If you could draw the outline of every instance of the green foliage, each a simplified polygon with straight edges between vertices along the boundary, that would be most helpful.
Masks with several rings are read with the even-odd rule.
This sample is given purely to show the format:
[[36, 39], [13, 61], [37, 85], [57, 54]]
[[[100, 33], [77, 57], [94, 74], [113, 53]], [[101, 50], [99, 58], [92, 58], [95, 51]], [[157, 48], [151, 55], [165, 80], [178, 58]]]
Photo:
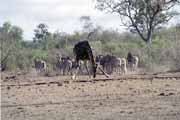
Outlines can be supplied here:
[[48, 26], [46, 24], [42, 23], [38, 25], [36, 29], [34, 29], [34, 36], [33, 40], [36, 45], [37, 48], [40, 48], [44, 50], [50, 49], [54, 47], [55, 46], [55, 42], [53, 40], [53, 36], [48, 30]]
[[92, 41], [94, 42], [90, 42], [91, 48], [92, 48], [94, 53], [97, 55], [98, 54], [102, 54], [103, 52], [102, 47], [103, 49], [103, 44], [99, 41]]
[[[153, 41], [151, 46], [146, 46], [148, 45], [139, 39], [141, 38], [134, 34], [128, 32], [120, 33], [116, 31], [112, 30], [106, 30], [100, 29], [95, 32], [89, 41], [93, 51], [95, 55], [101, 54], [105, 55], [110, 54], [120, 57], [127, 57], [127, 53], [131, 52], [135, 55], [139, 56], [140, 60], [140, 67], [146, 70], [151, 71], [164, 70], [180, 68], [179, 64], [180, 58], [180, 41], [179, 43], [180, 35], [180, 31], [175, 27], [170, 27], [172, 28], [161, 29], [154, 34], [153, 35]], [[1, 64], [6, 64], [8, 70], [14, 70], [18, 69], [26, 71], [30, 70], [34, 64], [33, 60], [38, 59], [45, 60], [47, 63], [48, 69], [45, 73], [49, 75], [53, 70], [54, 65], [57, 61], [57, 54], [70, 56], [72, 58], [74, 57], [73, 52], [73, 48], [75, 44], [87, 35], [87, 32], [74, 32], [73, 34], [69, 34], [62, 32], [49, 33], [45, 35], [47, 37], [38, 37], [41, 42], [28, 41], [24, 41], [22, 36], [23, 30], [17, 26], [12, 25], [6, 21], [0, 28], [1, 52], [0, 50], [1, 56]], [[44, 31], [48, 31], [47, 27]]]
[[38, 49], [34, 49], [33, 51], [32, 49], [32, 59], [34, 60], [35, 59], [39, 59], [46, 60], [48, 57], [48, 52], [43, 50]]
[[152, 44], [152, 48], [163, 48], [168, 47], [168, 43], [167, 42], [169, 41], [165, 41], [159, 38], [159, 36], [156, 36], [153, 40]]
[[75, 46], [70, 46], [70, 45], [66, 47], [65, 50], [67, 55], [72, 57], [73, 55], [73, 47]]
[[48, 30], [48, 26], [46, 24], [42, 23], [41, 22], [38, 26], [37, 24], [37, 27], [34, 31], [34, 35], [35, 35], [33, 39], [35, 41], [42, 42], [45, 38], [46, 40], [46, 36], [47, 37], [49, 33]]
[[[21, 49], [21, 45], [20, 45], [21, 42], [23, 37], [22, 38], [23, 30], [17, 26], [11, 25], [11, 23], [8, 22], [5, 22], [2, 26], [0, 26], [0, 43], [1, 43], [1, 46], [0, 46], [0, 53], [1, 53], [1, 57], [0, 57], [1, 65], [11, 68], [10, 66], [12, 66], [12, 68], [14, 68], [13, 66], [17, 66], [12, 64], [14, 64], [14, 62], [9, 62], [13, 60], [15, 61], [16, 60], [16, 55], [18, 50], [19, 51]], [[11, 63], [12, 65], [10, 65]]]

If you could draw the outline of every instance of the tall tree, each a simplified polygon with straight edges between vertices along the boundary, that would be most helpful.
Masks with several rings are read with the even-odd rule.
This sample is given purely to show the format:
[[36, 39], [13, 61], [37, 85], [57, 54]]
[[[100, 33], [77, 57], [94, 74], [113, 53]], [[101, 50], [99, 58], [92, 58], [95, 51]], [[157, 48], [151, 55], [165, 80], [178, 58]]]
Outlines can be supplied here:
[[42, 23], [39, 24], [39, 26], [38, 24], [36, 29], [34, 29], [34, 38], [33, 39], [36, 43], [36, 41], [41, 42], [45, 39], [46, 39], [49, 34], [48, 30], [48, 26], [46, 24]]
[[171, 8], [175, 6], [178, 2], [179, 4], [180, 2], [179, 0], [95, 0], [97, 1], [96, 8], [98, 8], [100, 10], [118, 14], [120, 16], [122, 24], [128, 28], [131, 32], [135, 32], [139, 34], [139, 35], [142, 39], [144, 41], [147, 43], [151, 43], [152, 41], [152, 35], [155, 29], [166, 23], [175, 15], [176, 15], [175, 12], [171, 11]]
[[38, 24], [36, 29], [34, 29], [34, 38], [33, 39], [34, 43], [36, 43], [41, 47], [44, 49], [48, 49], [48, 45], [50, 41], [52, 38], [51, 34], [48, 30], [48, 26], [46, 24], [42, 23], [39, 24], [39, 26]]

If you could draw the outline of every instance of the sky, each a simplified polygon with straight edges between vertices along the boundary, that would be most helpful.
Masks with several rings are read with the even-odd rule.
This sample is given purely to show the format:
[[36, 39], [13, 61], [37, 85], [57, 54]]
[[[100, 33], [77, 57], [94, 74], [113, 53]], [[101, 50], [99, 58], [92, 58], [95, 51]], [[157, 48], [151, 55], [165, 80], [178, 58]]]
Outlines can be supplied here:
[[118, 16], [105, 13], [94, 8], [95, 6], [95, 0], [1, 0], [0, 7], [0, 25], [7, 21], [11, 23], [12, 25], [16, 25], [20, 27], [24, 30], [24, 38], [27, 40], [32, 40], [33, 35], [33, 31], [39, 23], [44, 23], [48, 25], [50, 33], [55, 31], [58, 30], [61, 32], [73, 33], [75, 31], [80, 31], [82, 27], [82, 25], [78, 19], [82, 16], [90, 16], [92, 20], [95, 25], [101, 25], [103, 28], [108, 29], [112, 29], [120, 31], [120, 32], [125, 30], [124, 29], [120, 24], [120, 20]]
[[16, 25], [20, 27], [24, 30], [24, 38], [30, 40], [32, 39], [33, 35], [33, 31], [39, 23], [44, 23], [48, 25], [50, 31], [53, 32], [57, 30], [64, 32], [71, 33], [75, 31], [80, 31], [82, 27], [82, 25], [78, 19], [82, 16], [91, 16], [91, 18], [94, 24], [103, 26], [103, 28], [120, 29], [119, 17], [117, 16], [104, 13], [94, 8], [95, 4], [93, 0], [1, 0], [0, 7], [0, 25], [1, 25], [6, 21], [10, 22], [12, 25]]

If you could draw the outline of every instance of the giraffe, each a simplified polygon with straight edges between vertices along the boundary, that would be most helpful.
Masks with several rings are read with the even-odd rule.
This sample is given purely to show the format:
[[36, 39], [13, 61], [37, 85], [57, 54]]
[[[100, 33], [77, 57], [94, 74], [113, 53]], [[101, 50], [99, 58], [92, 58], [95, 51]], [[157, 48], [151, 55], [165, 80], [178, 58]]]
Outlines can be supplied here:
[[85, 41], [78, 42], [74, 47], [73, 51], [75, 56], [75, 61], [77, 64], [77, 68], [74, 75], [73, 74], [72, 79], [75, 79], [77, 74], [79, 70], [80, 62], [79, 64], [80, 60], [84, 61], [85, 66], [87, 71], [89, 75], [89, 78], [91, 78], [90, 72], [89, 71], [87, 65], [88, 61], [91, 64], [93, 77], [94, 79], [96, 76], [96, 72], [97, 68], [99, 68], [103, 73], [106, 77], [110, 77], [99, 67], [98, 67], [98, 63], [97, 65], [96, 62], [94, 58], [93, 53], [88, 41], [85, 40]]

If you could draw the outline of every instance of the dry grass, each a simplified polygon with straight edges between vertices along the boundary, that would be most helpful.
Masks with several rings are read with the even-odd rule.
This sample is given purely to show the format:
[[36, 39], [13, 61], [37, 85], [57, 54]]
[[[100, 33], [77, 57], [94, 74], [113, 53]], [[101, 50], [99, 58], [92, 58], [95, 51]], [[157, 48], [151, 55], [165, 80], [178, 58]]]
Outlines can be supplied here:
[[[178, 120], [180, 117], [180, 78], [164, 79], [159, 79], [154, 78], [153, 83], [148, 79], [129, 79], [133, 75], [127, 75], [123, 77], [127, 79], [102, 81], [87, 82], [89, 81], [87, 76], [81, 76], [80, 78], [88, 81], [83, 82], [72, 82], [69, 76], [62, 76], [46, 77], [30, 75], [20, 75], [13, 78], [8, 78], [8, 80], [4, 74], [3, 80], [1, 82], [1, 100], [2, 120], [60, 120], [70, 119], [75, 120], [79, 119], [84, 120], [92, 120], [96, 119], [103, 120], [113, 120], [117, 119], [134, 120], [140, 119], [141, 120]], [[168, 73], [161, 76], [179, 76], [179, 73]], [[29, 84], [29, 86], [20, 86], [17, 84]], [[137, 77], [146, 75], [134, 75]], [[46, 84], [34, 84], [36, 83], [48, 83]], [[60, 84], [49, 84], [52, 83], [57, 83], [62, 83]], [[7, 86], [9, 85], [16, 85], [14, 86]], [[102, 78], [100, 75], [98, 78]]]

